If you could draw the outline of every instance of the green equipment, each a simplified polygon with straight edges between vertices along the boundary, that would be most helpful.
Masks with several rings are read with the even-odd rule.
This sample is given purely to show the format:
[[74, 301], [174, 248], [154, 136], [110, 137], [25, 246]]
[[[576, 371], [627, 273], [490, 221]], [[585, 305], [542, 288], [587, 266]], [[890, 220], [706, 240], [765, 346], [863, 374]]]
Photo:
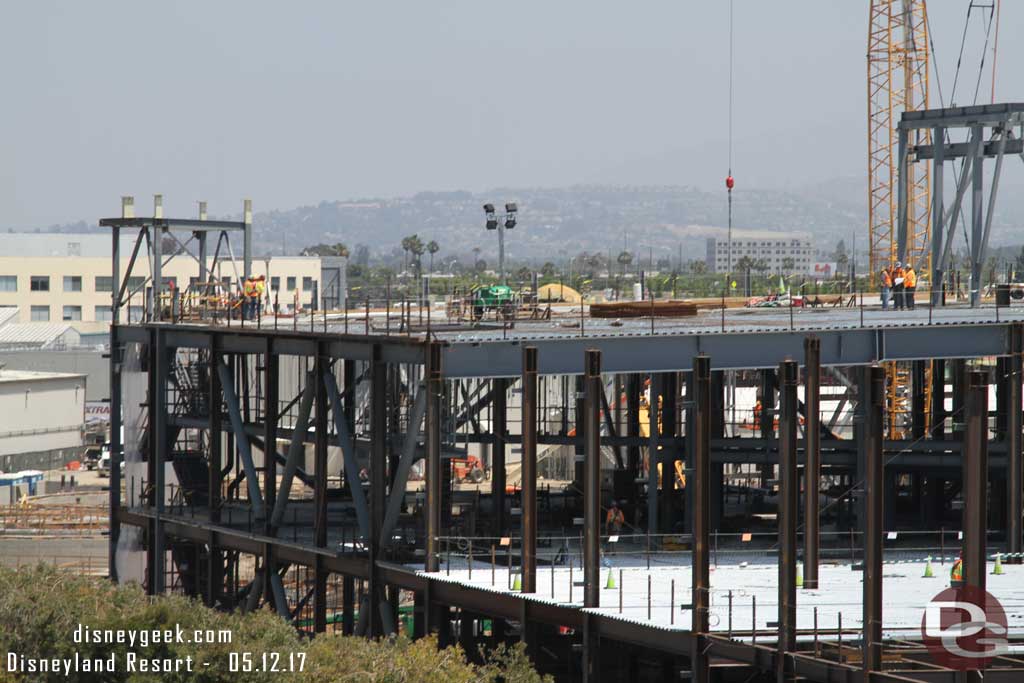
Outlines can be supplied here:
[[485, 313], [492, 310], [501, 313], [508, 313], [514, 303], [513, 291], [510, 287], [503, 285], [491, 285], [489, 286], [480, 286], [473, 291], [472, 302], [473, 317], [477, 320], [481, 319]]

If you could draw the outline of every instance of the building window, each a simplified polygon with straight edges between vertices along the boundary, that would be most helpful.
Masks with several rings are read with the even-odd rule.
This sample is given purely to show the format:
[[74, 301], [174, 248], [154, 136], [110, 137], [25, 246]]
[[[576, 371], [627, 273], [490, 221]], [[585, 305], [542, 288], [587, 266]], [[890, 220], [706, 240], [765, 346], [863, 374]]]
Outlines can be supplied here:
[[128, 316], [129, 322], [141, 322], [143, 319], [143, 306], [131, 306], [128, 312]]
[[65, 321], [80, 321], [82, 318], [82, 307], [78, 305], [63, 305], [62, 320]]
[[30, 281], [30, 287], [31, 291], [49, 292], [50, 287], [50, 280], [49, 276], [31, 276]]
[[82, 276], [63, 276], [63, 291], [68, 292], [82, 292]]
[[30, 311], [30, 319], [33, 321], [50, 321], [50, 310], [48, 306], [40, 306], [32, 305]]
[[17, 276], [13, 275], [0, 275], [0, 292], [17, 292]]
[[280, 277], [276, 276], [272, 276], [270, 279], [271, 286], [271, 290], [276, 291], [280, 289]]
[[288, 276], [286, 282], [287, 286], [286, 289], [290, 291], [296, 289], [297, 279], [293, 276]]
[[95, 292], [112, 292], [113, 283], [111, 276], [95, 276]]
[[95, 321], [112, 321], [113, 317], [112, 312], [112, 307], [108, 305], [104, 306], [98, 305], [95, 308]]
[[302, 280], [303, 291], [311, 291], [313, 288], [313, 278], [308, 276], [304, 276]]

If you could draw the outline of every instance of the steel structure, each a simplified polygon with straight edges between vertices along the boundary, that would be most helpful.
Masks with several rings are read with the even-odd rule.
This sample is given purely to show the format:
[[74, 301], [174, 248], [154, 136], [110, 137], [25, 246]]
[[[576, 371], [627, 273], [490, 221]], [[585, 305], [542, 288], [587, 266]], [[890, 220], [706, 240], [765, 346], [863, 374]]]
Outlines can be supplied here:
[[[911, 320], [879, 318], [874, 324], [857, 324], [855, 312], [809, 313], [799, 324], [769, 311], [755, 328], [741, 316], [670, 322], [664, 330], [517, 328], [445, 328], [390, 334], [351, 330], [348, 320], [311, 317], [286, 329], [266, 320], [180, 322], [157, 306], [146, 321], [111, 326], [112, 435], [126, 427], [125, 461], [115, 446], [110, 503], [112, 578], [125, 555], [143, 552], [147, 592], [180, 591], [226, 609], [272, 608], [303, 630], [380, 636], [398, 630], [398, 606], [412, 595], [415, 634], [436, 633], [442, 645], [458, 641], [469, 651], [519, 637], [539, 666], [565, 680], [663, 680], [687, 672], [692, 681], [749, 680], [760, 674], [780, 680], [954, 683], [961, 674], [930, 663], [920, 641], [886, 638], [882, 567], [885, 533], [894, 527], [899, 480], [913, 481], [914, 525], [933, 529], [945, 523], [950, 492], [964, 486], [963, 538], [969, 584], [984, 587], [984, 561], [990, 541], [1017, 559], [1022, 551], [1021, 393], [1024, 316], [1020, 310], [945, 308]], [[712, 561], [722, 523], [727, 474], [736, 466], [755, 467], [769, 481], [778, 473], [779, 620], [768, 629], [725, 630], [710, 622]], [[649, 545], [683, 537], [693, 566], [689, 628], [666, 629], [653, 620], [621, 619], [602, 611], [601, 514], [610, 487], [636, 517]], [[851, 643], [849, 630], [816, 631], [813, 646], [796, 625], [802, 529], [804, 589], [825, 588], [817, 571], [823, 549], [818, 499], [826, 480], [842, 484], [836, 513], [856, 531], [864, 574], [861, 636]], [[919, 383], [925, 364], [935, 362], [943, 398], [951, 381], [952, 412], [941, 401], [911, 410], [911, 439], [884, 439], [884, 362], [909, 362]], [[538, 564], [555, 562], [542, 547], [561, 519], [579, 519], [582, 600], [543, 600]], [[453, 539], [477, 555], [522, 571], [520, 590], [486, 589], [450, 578]], [[725, 389], [731, 372], [762, 388], [765, 410], [748, 436], [727, 433]], [[469, 443], [488, 446], [493, 470], [490, 488], [462, 497], [452, 485], [450, 458], [463, 456]], [[579, 453], [575, 482], [555, 496], [538, 486], [538, 447], [571, 446]], [[1020, 681], [1024, 662], [1007, 655], [985, 672], [985, 681]], [[125, 218], [102, 221], [115, 229], [146, 225], [194, 230], [197, 222]], [[523, 457], [521, 490], [507, 488], [505, 454], [518, 446]], [[853, 438], [836, 435], [834, 416], [854, 403]], [[988, 425], [987, 387], [995, 367], [996, 419]], [[641, 434], [640, 408], [648, 381], [649, 435]], [[679, 489], [670, 473], [678, 461], [687, 483]], [[423, 492], [409, 485], [423, 460]], [[823, 377], [843, 394], [822, 395]], [[522, 418], [517, 431], [510, 419], [517, 405]], [[802, 514], [799, 495], [801, 474], [806, 495]], [[471, 530], [476, 515], [486, 536]]]

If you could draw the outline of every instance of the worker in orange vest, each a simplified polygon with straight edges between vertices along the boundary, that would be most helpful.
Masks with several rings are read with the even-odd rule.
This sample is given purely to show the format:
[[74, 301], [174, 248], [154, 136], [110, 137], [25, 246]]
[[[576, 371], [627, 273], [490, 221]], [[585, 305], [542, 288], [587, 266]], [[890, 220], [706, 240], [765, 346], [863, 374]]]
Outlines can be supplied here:
[[622, 511], [618, 506], [617, 502], [613, 500], [608, 510], [606, 517], [606, 533], [610, 535], [616, 535], [620, 533], [624, 522], [624, 515]]
[[895, 310], [903, 310], [905, 303], [905, 274], [901, 262], [896, 261], [892, 270], [893, 294], [894, 306]]
[[889, 267], [887, 266], [882, 268], [879, 276], [880, 278], [880, 292], [882, 309], [887, 311], [892, 288], [892, 276]]
[[905, 305], [908, 310], [914, 310], [915, 306], [915, 300], [914, 300], [917, 282], [917, 275], [912, 265], [908, 262], [904, 271], [904, 282], [905, 292], [904, 297], [905, 301]]
[[950, 576], [951, 582], [955, 585], [959, 584], [963, 582], [963, 567], [962, 558], [957, 558], [952, 566]]

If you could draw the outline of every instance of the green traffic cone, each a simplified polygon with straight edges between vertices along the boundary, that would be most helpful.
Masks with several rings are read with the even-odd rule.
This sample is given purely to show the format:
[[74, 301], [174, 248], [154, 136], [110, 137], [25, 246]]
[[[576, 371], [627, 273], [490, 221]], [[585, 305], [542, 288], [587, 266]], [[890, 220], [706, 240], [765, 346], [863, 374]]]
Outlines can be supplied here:
[[1004, 573], [1001, 556], [1001, 553], [996, 553], [995, 564], [993, 574], [996, 575], [1003, 575]]
[[613, 572], [611, 568], [609, 568], [608, 573], [606, 584], [606, 589], [615, 589], [616, 585]]
[[934, 578], [934, 572], [931, 561], [932, 559], [930, 555], [926, 559], [926, 566], [924, 571], [923, 578]]
[[521, 575], [516, 573], [513, 583], [512, 587], [513, 591], [521, 591]]

